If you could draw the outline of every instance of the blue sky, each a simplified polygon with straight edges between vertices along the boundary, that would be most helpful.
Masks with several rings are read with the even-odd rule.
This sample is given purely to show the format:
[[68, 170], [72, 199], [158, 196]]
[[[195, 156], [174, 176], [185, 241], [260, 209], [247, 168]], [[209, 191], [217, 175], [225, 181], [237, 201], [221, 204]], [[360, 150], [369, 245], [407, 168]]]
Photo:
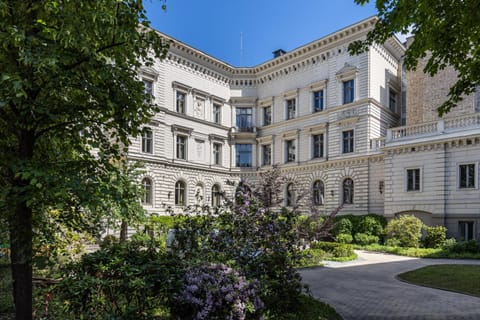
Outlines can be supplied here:
[[255, 66], [272, 58], [272, 51], [281, 48], [287, 52], [375, 14], [376, 10], [373, 3], [363, 6], [356, 5], [352, 0], [289, 0], [170, 0], [166, 1], [167, 8], [166, 12], [161, 10], [162, 1], [158, 0], [146, 0], [145, 5], [150, 19], [154, 28], [212, 56], [235, 66]]

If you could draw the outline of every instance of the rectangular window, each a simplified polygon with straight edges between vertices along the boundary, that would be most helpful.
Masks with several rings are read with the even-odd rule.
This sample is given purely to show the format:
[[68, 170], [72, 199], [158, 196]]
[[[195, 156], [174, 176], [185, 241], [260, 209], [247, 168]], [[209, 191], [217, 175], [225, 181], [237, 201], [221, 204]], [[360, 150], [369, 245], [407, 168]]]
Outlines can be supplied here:
[[177, 150], [176, 151], [176, 158], [186, 160], [187, 142], [187, 137], [185, 136], [178, 135], [176, 139], [176, 146]]
[[420, 191], [420, 169], [407, 169], [407, 191]]
[[263, 145], [262, 148], [262, 165], [266, 166], [267, 165], [271, 165], [271, 145], [269, 144], [267, 145]]
[[213, 143], [213, 163], [216, 165], [221, 165], [221, 161], [222, 157], [221, 158], [222, 152], [222, 145], [219, 143]]
[[347, 130], [349, 131], [344, 131], [342, 137], [342, 152], [345, 153], [349, 153], [354, 152], [354, 130]]
[[286, 102], [286, 120], [292, 119], [295, 118], [296, 108], [296, 100], [294, 99], [287, 99]]
[[148, 96], [153, 96], [153, 81], [145, 79], [143, 79], [144, 86], [144, 90], [145, 94], [150, 95]]
[[354, 81], [352, 78], [351, 80], [345, 81], [343, 83], [343, 104], [345, 104], [350, 103], [354, 101]]
[[153, 134], [151, 129], [145, 128], [142, 135], [142, 152], [147, 153], [153, 153]]
[[289, 140], [285, 142], [286, 154], [286, 159], [285, 161], [286, 163], [295, 161], [296, 154], [295, 153], [295, 140]]
[[324, 110], [324, 91], [322, 90], [317, 91], [313, 92], [313, 112], [318, 112]]
[[312, 158], [322, 158], [324, 155], [323, 150], [324, 152], [324, 135], [322, 134], [317, 134], [312, 136], [313, 149], [312, 147], [313, 152], [312, 154]]
[[475, 164], [461, 164], [463, 165], [459, 165], [459, 188], [475, 188]]
[[396, 92], [390, 89], [389, 92], [389, 108], [392, 112], [396, 112], [397, 108], [397, 96]]
[[185, 113], [186, 111], [186, 95], [184, 92], [178, 91], [176, 93], [176, 111], [179, 113]]
[[236, 125], [239, 131], [244, 132], [251, 132], [253, 131], [252, 122], [252, 108], [236, 108]]
[[214, 104], [213, 107], [213, 122], [217, 124], [221, 124], [221, 105], [219, 104]]
[[474, 222], [472, 221], [459, 221], [459, 232], [458, 232], [461, 241], [468, 241], [474, 239]]
[[268, 106], [263, 108], [263, 125], [266, 126], [271, 124], [271, 106]]
[[236, 167], [251, 167], [252, 165], [252, 145], [250, 144], [236, 144]]

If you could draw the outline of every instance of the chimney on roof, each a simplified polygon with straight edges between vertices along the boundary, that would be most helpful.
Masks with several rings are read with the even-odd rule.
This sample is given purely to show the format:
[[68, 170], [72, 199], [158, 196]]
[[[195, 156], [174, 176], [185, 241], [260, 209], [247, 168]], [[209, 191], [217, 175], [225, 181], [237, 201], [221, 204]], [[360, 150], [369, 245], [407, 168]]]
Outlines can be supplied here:
[[274, 56], [274, 58], [280, 57], [281, 56], [285, 54], [287, 52], [282, 49], [278, 49], [272, 52]]

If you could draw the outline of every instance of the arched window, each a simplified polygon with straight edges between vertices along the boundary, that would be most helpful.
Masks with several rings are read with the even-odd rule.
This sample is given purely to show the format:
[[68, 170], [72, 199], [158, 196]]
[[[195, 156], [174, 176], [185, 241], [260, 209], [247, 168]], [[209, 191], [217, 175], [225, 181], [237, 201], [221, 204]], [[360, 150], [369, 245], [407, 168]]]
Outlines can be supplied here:
[[220, 187], [216, 184], [212, 186], [212, 193], [211, 197], [212, 201], [212, 206], [215, 207], [220, 205], [221, 194]]
[[343, 182], [343, 204], [353, 204], [354, 186], [353, 180], [350, 178], [346, 178]]
[[313, 200], [314, 205], [322, 205], [324, 204], [324, 200], [325, 192], [324, 185], [323, 181], [320, 180], [316, 180], [313, 185], [313, 190], [312, 194]]
[[289, 206], [294, 206], [295, 204], [295, 192], [294, 185], [293, 183], [289, 183], [287, 186], [286, 191], [286, 205]]
[[142, 197], [142, 204], [147, 205], [151, 205], [152, 203], [152, 181], [148, 178], [144, 178], [142, 181], [143, 196]]
[[186, 203], [186, 192], [185, 183], [182, 181], [177, 181], [175, 185], [175, 205], [182, 206], [184, 206]]

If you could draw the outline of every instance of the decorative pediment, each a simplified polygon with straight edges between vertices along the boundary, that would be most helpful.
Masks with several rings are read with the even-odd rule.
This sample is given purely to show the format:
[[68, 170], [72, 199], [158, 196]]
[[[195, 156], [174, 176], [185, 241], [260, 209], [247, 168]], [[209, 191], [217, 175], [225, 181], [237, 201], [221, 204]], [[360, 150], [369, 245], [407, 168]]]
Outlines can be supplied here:
[[259, 144], [265, 144], [272, 143], [273, 141], [274, 135], [268, 135], [270, 136], [266, 136], [260, 137], [256, 139]]
[[272, 96], [273, 97], [269, 97], [261, 99], [258, 100], [257, 105], [262, 107], [271, 106], [272, 106], [274, 101], [274, 97]]
[[288, 140], [297, 138], [298, 133], [300, 130], [298, 129], [294, 129], [296, 130], [292, 130], [282, 133], [281, 137], [283, 138], [281, 139]]
[[193, 130], [194, 129], [178, 125], [172, 125], [171, 128], [172, 132], [177, 133], [182, 133], [186, 134], [191, 135], [191, 134]]
[[313, 126], [306, 127], [305, 129], [308, 133], [313, 134], [325, 132], [327, 127], [328, 127], [328, 122], [324, 122], [324, 123], [317, 124]]
[[320, 90], [325, 88], [328, 80], [326, 79], [324, 79], [310, 84], [308, 87], [311, 91], [315, 91]]
[[339, 80], [343, 80], [355, 77], [358, 72], [358, 68], [347, 63], [345, 63], [344, 67], [337, 72], [336, 75]]
[[297, 88], [298, 89], [294, 89], [286, 92], [282, 95], [284, 99], [290, 99], [295, 98], [298, 94], [299, 89]]

